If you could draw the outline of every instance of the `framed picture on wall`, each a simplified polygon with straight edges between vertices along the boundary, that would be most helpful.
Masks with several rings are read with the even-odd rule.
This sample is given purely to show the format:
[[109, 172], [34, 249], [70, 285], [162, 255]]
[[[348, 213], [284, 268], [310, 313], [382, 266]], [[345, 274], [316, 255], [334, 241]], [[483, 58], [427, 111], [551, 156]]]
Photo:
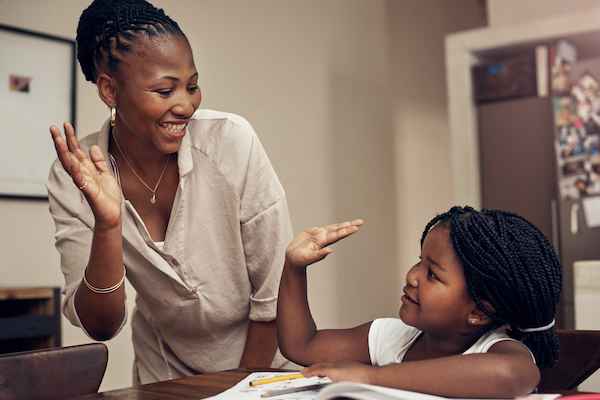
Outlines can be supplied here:
[[56, 157], [56, 153], [48, 130], [51, 125], [62, 127], [63, 122], [67, 121], [74, 124], [75, 112], [75, 41], [24, 30], [0, 24], [0, 52], [2, 59], [0, 63], [0, 116], [3, 124], [0, 130], [0, 196], [7, 197], [48, 198], [45, 186], [51, 164]]

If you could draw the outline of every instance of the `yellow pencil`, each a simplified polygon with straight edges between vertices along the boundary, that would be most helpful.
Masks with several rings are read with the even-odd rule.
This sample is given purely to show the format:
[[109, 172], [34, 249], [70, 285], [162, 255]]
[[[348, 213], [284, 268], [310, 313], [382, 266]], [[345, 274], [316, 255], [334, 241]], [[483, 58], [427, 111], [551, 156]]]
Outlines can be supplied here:
[[250, 386], [254, 386], [266, 384], [274, 382], [278, 382], [282, 381], [296, 379], [305, 377], [300, 373], [295, 374], [287, 375], [277, 377], [258, 380], [253, 381], [249, 382]]

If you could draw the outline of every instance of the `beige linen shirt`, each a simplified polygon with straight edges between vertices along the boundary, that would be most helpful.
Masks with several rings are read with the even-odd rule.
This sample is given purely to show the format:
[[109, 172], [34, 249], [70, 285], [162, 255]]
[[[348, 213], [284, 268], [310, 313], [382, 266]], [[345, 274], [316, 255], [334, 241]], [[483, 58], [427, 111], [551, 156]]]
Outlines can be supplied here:
[[[153, 242], [142, 220], [130, 202], [122, 198], [123, 258], [128, 280], [137, 291], [136, 307], [131, 318], [133, 342], [135, 353], [134, 379], [143, 383], [238, 367], [244, 347], [249, 321], [270, 321], [275, 319], [277, 294], [286, 248], [293, 236], [284, 191], [254, 131], [247, 121], [236, 115], [208, 110], [198, 110], [190, 122], [177, 159], [180, 178], [162, 252]], [[90, 255], [94, 218], [86, 200], [57, 159], [52, 166], [47, 184], [51, 213], [56, 225], [56, 246], [61, 255], [61, 266], [65, 279], [63, 313], [74, 325], [82, 327], [74, 302], [74, 295], [79, 285]], [[80, 145], [86, 152], [93, 143], [99, 145], [108, 161], [109, 124], [107, 120], [101, 131], [83, 138]], [[111, 173], [118, 177], [115, 164], [110, 164]]]

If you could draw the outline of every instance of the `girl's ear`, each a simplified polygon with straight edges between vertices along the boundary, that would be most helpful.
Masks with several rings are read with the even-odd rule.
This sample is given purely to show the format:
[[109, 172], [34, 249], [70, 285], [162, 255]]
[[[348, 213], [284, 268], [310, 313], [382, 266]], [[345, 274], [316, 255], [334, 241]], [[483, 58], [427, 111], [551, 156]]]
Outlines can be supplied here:
[[116, 107], [116, 87], [117, 83], [115, 79], [104, 73], [102, 73], [97, 77], [96, 82], [99, 94], [100, 97], [103, 101], [109, 108]]
[[[479, 308], [475, 307], [468, 316], [468, 324], [475, 326], [480, 326], [487, 325], [493, 319], [486, 314], [481, 310]], [[491, 304], [491, 303], [486, 300], [481, 300], [481, 302], [487, 310], [488, 310], [493, 314], [495, 314], [495, 308]]]

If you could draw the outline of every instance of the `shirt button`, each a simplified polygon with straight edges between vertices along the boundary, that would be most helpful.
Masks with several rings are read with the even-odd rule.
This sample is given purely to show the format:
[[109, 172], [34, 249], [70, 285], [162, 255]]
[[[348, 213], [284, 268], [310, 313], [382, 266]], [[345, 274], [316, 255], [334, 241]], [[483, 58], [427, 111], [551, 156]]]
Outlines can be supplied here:
[[173, 260], [172, 263], [173, 266], [178, 267], [180, 265], [178, 261], [177, 260]]
[[198, 291], [198, 286], [192, 286], [191, 289], [192, 292], [195, 293]]

